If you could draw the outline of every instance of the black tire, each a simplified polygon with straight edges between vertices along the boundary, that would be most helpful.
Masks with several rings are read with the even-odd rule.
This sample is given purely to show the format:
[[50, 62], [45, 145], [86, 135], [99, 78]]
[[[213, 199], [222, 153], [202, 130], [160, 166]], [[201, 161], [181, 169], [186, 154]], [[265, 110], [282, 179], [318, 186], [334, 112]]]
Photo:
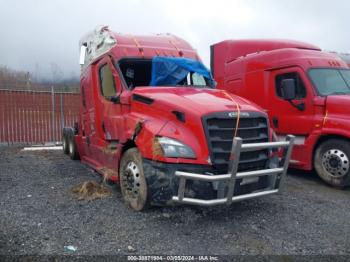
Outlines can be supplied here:
[[77, 146], [74, 139], [74, 135], [70, 135], [70, 137], [68, 134], [67, 138], [68, 142], [68, 153], [71, 159], [74, 160], [78, 160], [80, 159], [79, 154], [77, 147]]
[[317, 173], [322, 180], [329, 184], [333, 186], [342, 188], [346, 186], [350, 185], [350, 144], [347, 140], [339, 139], [329, 139], [319, 145], [315, 152], [314, 161], [314, 166]]
[[64, 133], [63, 134], [62, 138], [62, 142], [63, 150], [64, 154], [68, 154], [69, 152], [69, 148], [67, 135]]
[[123, 197], [126, 204], [128, 206], [136, 211], [146, 210], [149, 206], [148, 189], [146, 180], [143, 169], [143, 163], [141, 155], [137, 148], [131, 148], [124, 153], [121, 160], [119, 173], [120, 175], [120, 186]]

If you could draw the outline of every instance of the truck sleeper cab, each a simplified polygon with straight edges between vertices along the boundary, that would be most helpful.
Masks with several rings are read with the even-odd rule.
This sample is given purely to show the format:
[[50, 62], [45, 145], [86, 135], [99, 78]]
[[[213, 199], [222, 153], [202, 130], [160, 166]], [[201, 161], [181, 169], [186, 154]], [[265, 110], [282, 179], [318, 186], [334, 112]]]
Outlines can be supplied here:
[[[210, 73], [200, 61], [198, 55], [187, 42], [172, 35], [142, 36], [115, 34], [106, 27], [101, 27], [81, 40], [81, 106], [79, 120], [75, 128], [65, 127], [63, 137], [64, 151], [74, 158], [79, 158], [100, 173], [106, 178], [120, 184], [122, 195], [127, 205], [136, 210], [141, 210], [150, 205], [165, 205], [173, 203], [184, 203], [200, 205], [213, 205], [231, 202], [278, 192], [279, 184], [287, 168], [293, 142], [293, 136], [284, 142], [269, 142], [271, 138], [267, 115], [252, 103], [224, 91], [216, 90]], [[279, 161], [273, 149], [284, 148], [284, 157]]]
[[283, 138], [287, 133], [296, 136], [291, 161], [291, 167], [307, 170], [315, 169], [318, 175], [328, 184], [339, 187], [350, 185], [350, 120], [349, 116], [350, 94], [350, 71], [346, 63], [336, 55], [321, 51], [317, 46], [301, 42], [286, 40], [226, 40], [211, 46], [211, 62], [212, 72], [219, 88], [246, 98], [263, 107], [269, 115], [271, 125], [279, 137]]

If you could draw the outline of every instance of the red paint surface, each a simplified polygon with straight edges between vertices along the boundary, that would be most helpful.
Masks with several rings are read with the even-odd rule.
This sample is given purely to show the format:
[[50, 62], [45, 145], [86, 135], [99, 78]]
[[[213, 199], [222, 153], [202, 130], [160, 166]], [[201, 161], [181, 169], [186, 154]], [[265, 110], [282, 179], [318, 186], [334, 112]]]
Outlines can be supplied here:
[[[294, 145], [292, 159], [298, 161], [290, 165], [298, 168], [309, 170], [313, 168], [313, 153], [320, 140], [333, 136], [341, 137], [346, 139], [350, 139], [350, 121], [349, 112], [350, 100], [349, 96], [343, 95], [323, 97], [318, 96], [312, 83], [307, 75], [307, 71], [311, 68], [348, 68], [346, 63], [333, 54], [323, 52], [317, 47], [309, 44], [292, 41], [266, 40], [242, 40], [237, 41], [229, 40], [215, 44], [211, 47], [212, 55], [211, 67], [219, 89], [223, 89], [248, 99], [264, 108], [269, 115], [272, 127], [272, 119], [277, 117], [279, 124], [275, 129], [276, 133], [282, 135], [291, 134], [305, 137], [305, 143], [300, 145]], [[300, 111], [276, 95], [274, 82], [276, 74], [282, 74], [289, 72], [298, 72], [306, 88], [306, 97], [300, 100], [295, 100], [296, 103], [305, 103], [305, 111]]]
[[[82, 72], [81, 79], [81, 92], [85, 97], [86, 105], [81, 104], [79, 118], [79, 128], [78, 133], [75, 137], [81, 159], [97, 170], [107, 167], [118, 173], [120, 159], [125, 146], [132, 140], [136, 125], [142, 121], [142, 129], [134, 141], [141, 153], [142, 157], [169, 163], [186, 163], [208, 165], [209, 151], [203, 128], [201, 117], [206, 114], [225, 111], [229, 112], [236, 111], [238, 105], [242, 110], [262, 112], [260, 108], [241, 98], [233, 96], [233, 101], [223, 94], [222, 90], [210, 90], [202, 88], [164, 87], [138, 87], [129, 91], [124, 84], [118, 71], [113, 69], [115, 63], [122, 58], [130, 57], [151, 58], [158, 55], [176, 57], [182, 56], [199, 60], [197, 53], [187, 42], [172, 35], [154, 36], [130, 36], [115, 34], [117, 45], [112, 50], [95, 61]], [[155, 154], [152, 147], [154, 139], [159, 135], [176, 139], [191, 147], [196, 155], [196, 159], [174, 158], [168, 158]], [[120, 98], [120, 103], [115, 104], [103, 97], [101, 93], [98, 78], [98, 69], [107, 62], [113, 72], [117, 93]], [[150, 105], [133, 100], [133, 94], [139, 94], [155, 101]], [[186, 121], [181, 123], [171, 111], [175, 110], [185, 113]], [[112, 153], [105, 150], [109, 144], [118, 141], [116, 150]]]

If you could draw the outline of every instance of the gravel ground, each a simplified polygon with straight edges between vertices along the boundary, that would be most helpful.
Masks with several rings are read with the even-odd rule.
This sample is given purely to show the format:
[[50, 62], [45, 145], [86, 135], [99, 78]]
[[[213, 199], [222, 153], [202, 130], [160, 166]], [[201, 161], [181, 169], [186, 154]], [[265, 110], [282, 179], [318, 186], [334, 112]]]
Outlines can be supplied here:
[[350, 190], [339, 190], [328, 187], [317, 178], [315, 174], [290, 171], [285, 181], [283, 192], [279, 194], [233, 204], [230, 208], [225, 206], [209, 208], [182, 206], [176, 207], [154, 208], [141, 213], [132, 211], [124, 206], [119, 188], [113, 188], [111, 197], [90, 201], [78, 201], [70, 191], [71, 187], [81, 182], [89, 180], [99, 180], [98, 176], [89, 168], [78, 161], [72, 161], [60, 151], [32, 152], [23, 152], [19, 148], [7, 147], [0, 147], [0, 255], [19, 254], [66, 254], [65, 246], [72, 245], [78, 248], [74, 254], [86, 255], [133, 254], [165, 254], [169, 255], [204, 254], [218, 255], [237, 254], [283, 254], [294, 255], [317, 254], [350, 254]]

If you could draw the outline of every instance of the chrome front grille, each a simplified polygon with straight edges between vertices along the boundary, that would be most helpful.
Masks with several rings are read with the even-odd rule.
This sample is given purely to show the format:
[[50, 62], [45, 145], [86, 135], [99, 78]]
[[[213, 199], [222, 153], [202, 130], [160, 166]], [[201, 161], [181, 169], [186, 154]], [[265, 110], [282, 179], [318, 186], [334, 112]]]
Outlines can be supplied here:
[[[236, 123], [236, 118], [230, 116], [230, 112], [220, 112], [205, 116], [202, 120], [210, 153], [211, 160], [214, 167], [219, 173], [226, 173], [228, 170], [228, 165]], [[255, 112], [245, 112], [241, 116], [237, 133], [237, 137], [243, 138], [243, 144], [250, 143], [255, 143], [268, 142], [268, 124], [267, 119], [263, 114]], [[241, 171], [257, 170], [263, 168], [265, 168], [268, 160], [268, 150], [265, 149], [256, 151], [246, 152], [241, 154], [238, 170]]]

